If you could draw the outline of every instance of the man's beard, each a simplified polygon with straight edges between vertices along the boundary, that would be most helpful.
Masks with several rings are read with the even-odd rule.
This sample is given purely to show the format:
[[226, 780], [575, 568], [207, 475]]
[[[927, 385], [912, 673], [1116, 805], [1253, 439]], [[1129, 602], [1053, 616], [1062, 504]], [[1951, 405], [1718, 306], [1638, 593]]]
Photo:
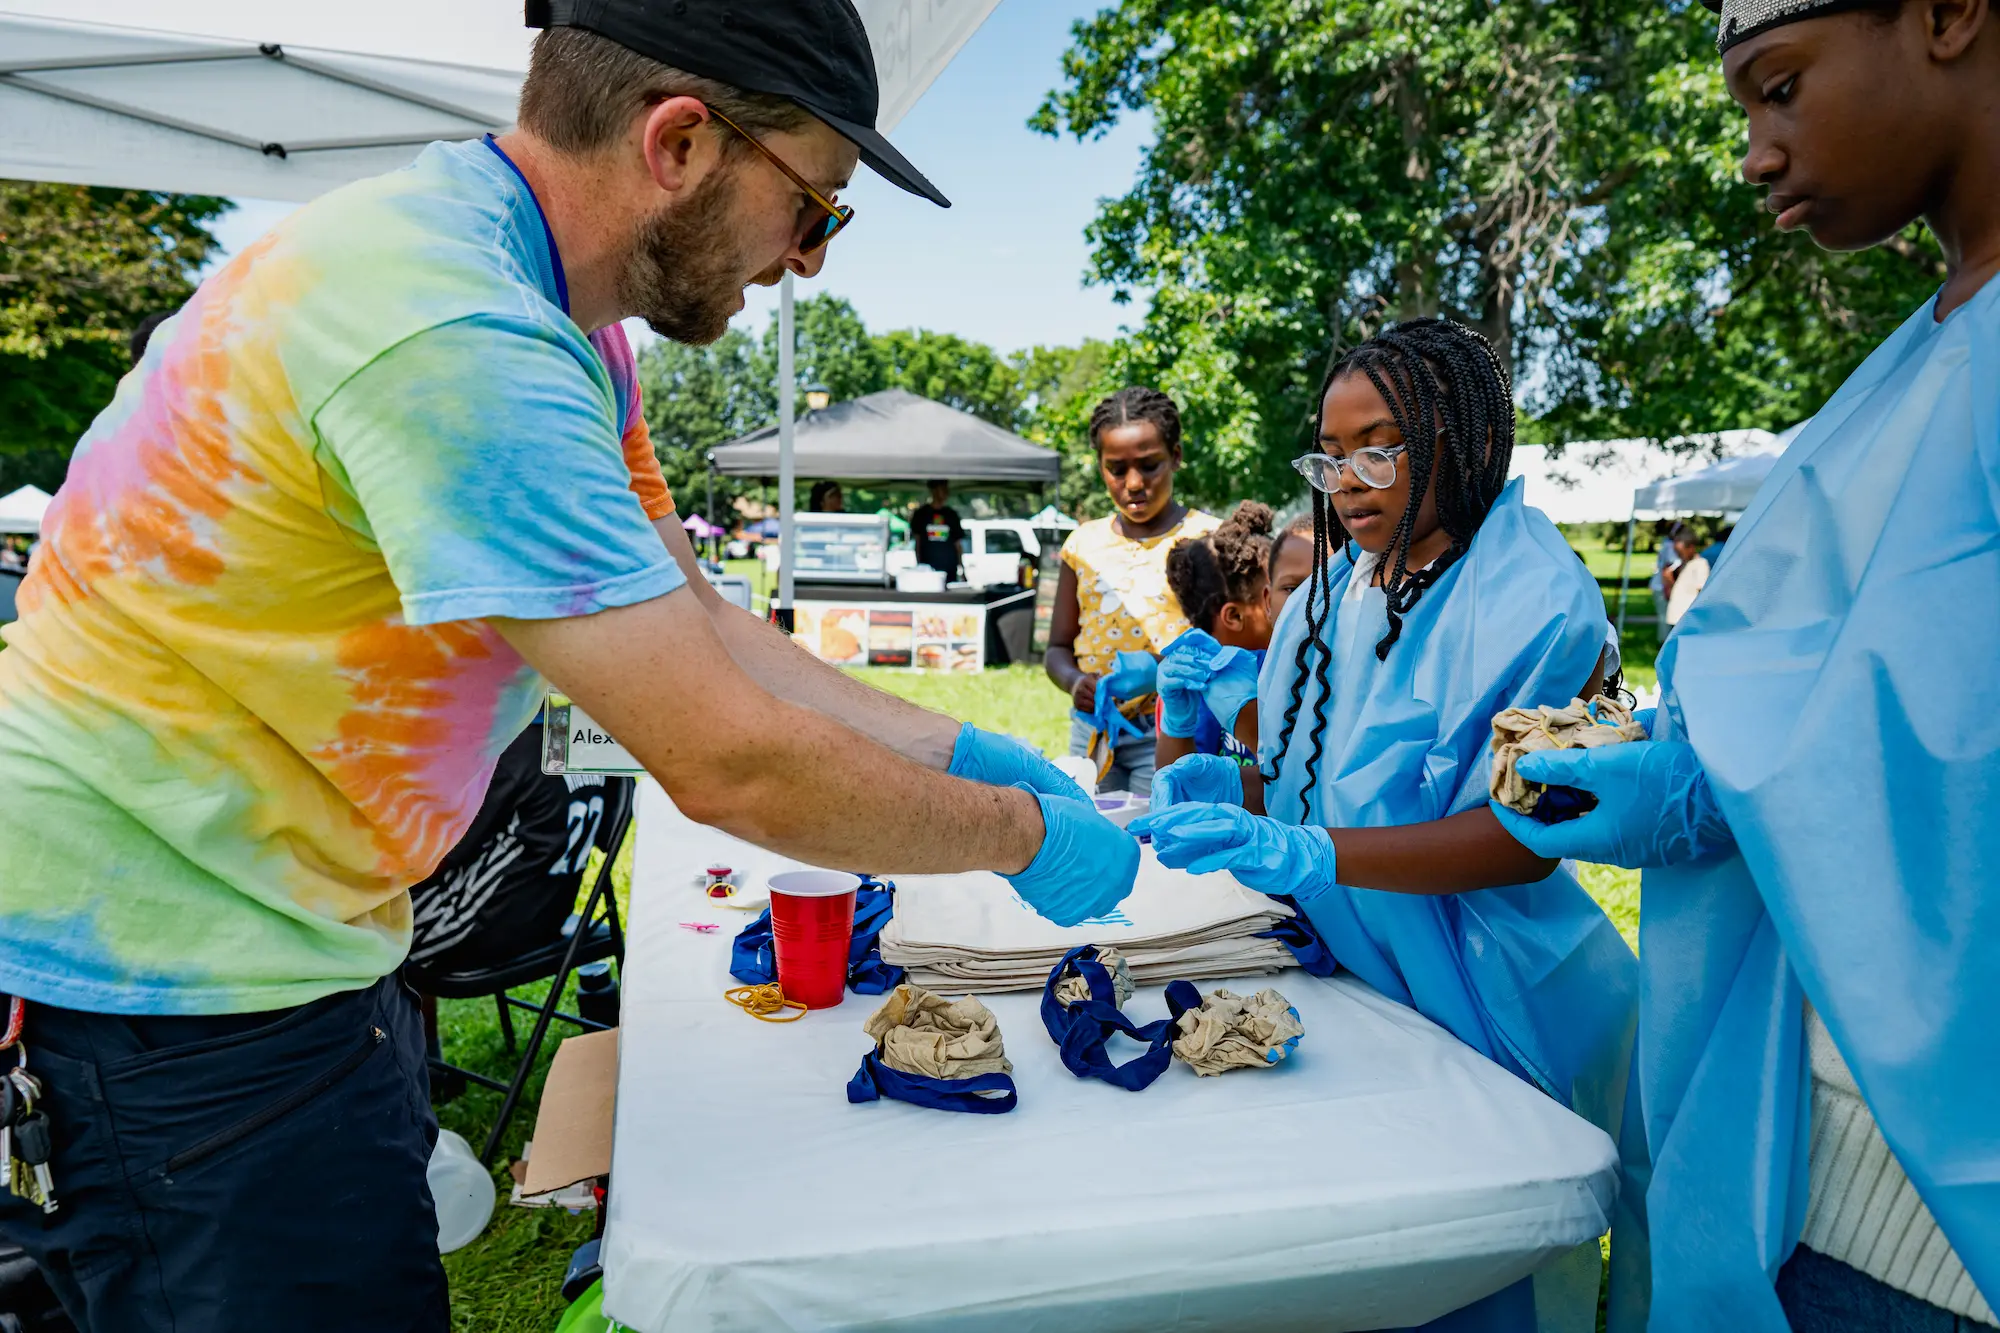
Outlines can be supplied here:
[[729, 221], [735, 190], [728, 176], [712, 175], [685, 203], [653, 215], [640, 225], [617, 291], [621, 308], [642, 319], [661, 337], [699, 347], [717, 341], [727, 330], [745, 284], [743, 259], [729, 243]]

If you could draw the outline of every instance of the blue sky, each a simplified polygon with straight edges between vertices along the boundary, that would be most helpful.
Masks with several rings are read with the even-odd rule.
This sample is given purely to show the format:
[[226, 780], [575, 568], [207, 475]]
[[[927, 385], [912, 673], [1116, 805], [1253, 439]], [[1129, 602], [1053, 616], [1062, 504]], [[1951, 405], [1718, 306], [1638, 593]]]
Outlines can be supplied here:
[[[1101, 0], [1005, 0], [892, 135], [899, 148], [954, 200], [946, 211], [898, 191], [863, 169], [843, 199], [857, 209], [857, 220], [838, 240], [819, 279], [799, 286], [801, 296], [828, 290], [850, 299], [873, 330], [920, 327], [959, 334], [1010, 351], [1032, 345], [1110, 336], [1142, 314], [1137, 305], [1118, 307], [1107, 289], [1082, 285], [1088, 256], [1083, 233], [1101, 198], [1124, 193], [1134, 178], [1148, 128], [1143, 122], [1121, 124], [1112, 134], [1090, 143], [1049, 139], [1028, 131], [1024, 123], [1057, 80], [1072, 21], [1096, 12]], [[228, 252], [241, 249], [291, 209], [289, 205], [245, 201], [216, 228]], [[753, 291], [741, 324], [759, 332], [776, 304], [776, 292]]]

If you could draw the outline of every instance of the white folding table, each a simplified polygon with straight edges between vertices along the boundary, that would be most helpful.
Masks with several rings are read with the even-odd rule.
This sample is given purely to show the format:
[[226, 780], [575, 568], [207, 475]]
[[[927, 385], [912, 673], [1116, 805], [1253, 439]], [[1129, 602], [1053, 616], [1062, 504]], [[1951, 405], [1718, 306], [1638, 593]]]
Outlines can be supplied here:
[[[610, 1212], [604, 1253], [606, 1313], [641, 1333], [887, 1328], [1003, 1333], [1025, 1330], [1365, 1330], [1417, 1325], [1580, 1254], [1607, 1226], [1615, 1191], [1615, 1149], [1607, 1136], [1421, 1017], [1344, 975], [1328, 982], [1298, 970], [1232, 985], [1239, 993], [1275, 983], [1299, 1008], [1307, 1035], [1284, 1066], [1201, 1079], [1178, 1063], [1142, 1094], [1069, 1075], [1038, 1020], [1038, 995], [988, 996], [1015, 1068], [1020, 1107], [1005, 1116], [950, 1114], [887, 1101], [850, 1106], [844, 1088], [870, 1045], [859, 1026], [879, 1001], [860, 996], [786, 1026], [758, 1022], [725, 1001], [731, 937], [749, 918], [711, 905], [693, 882], [703, 866], [723, 861], [755, 882], [793, 863], [686, 820], [654, 783], [642, 782], [632, 891]], [[1140, 1023], [1166, 1014], [1159, 988], [1142, 989], [1125, 1010]], [[713, 935], [684, 930], [681, 924], [720, 921]]]

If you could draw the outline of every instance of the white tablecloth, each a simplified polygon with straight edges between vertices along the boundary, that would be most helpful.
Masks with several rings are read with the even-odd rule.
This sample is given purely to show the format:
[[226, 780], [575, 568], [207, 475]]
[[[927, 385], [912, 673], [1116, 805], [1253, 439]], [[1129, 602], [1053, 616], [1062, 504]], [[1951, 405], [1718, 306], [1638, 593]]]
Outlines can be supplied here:
[[[788, 863], [688, 821], [648, 782], [639, 804], [605, 1281], [607, 1313], [643, 1333], [881, 1328], [1017, 1333], [1021, 1330], [1363, 1330], [1419, 1324], [1504, 1287], [1604, 1232], [1615, 1192], [1615, 1151], [1607, 1136], [1415, 1014], [1345, 976], [1328, 982], [1292, 969], [1274, 980], [1301, 1012], [1307, 1036], [1282, 1068], [1199, 1079], [1178, 1063], [1142, 1094], [1069, 1075], [1038, 1021], [1038, 995], [988, 996], [1016, 1068], [1020, 1107], [1000, 1117], [950, 1114], [889, 1102], [850, 1106], [843, 1091], [869, 1045], [859, 1026], [879, 1001], [861, 996], [787, 1026], [758, 1023], [724, 1001], [730, 938], [746, 916], [711, 907], [691, 879], [716, 859], [759, 877]], [[1142, 989], [1126, 1010], [1140, 1022], [1166, 1014], [1159, 988]], [[713, 936], [682, 930], [681, 921], [722, 921]]]

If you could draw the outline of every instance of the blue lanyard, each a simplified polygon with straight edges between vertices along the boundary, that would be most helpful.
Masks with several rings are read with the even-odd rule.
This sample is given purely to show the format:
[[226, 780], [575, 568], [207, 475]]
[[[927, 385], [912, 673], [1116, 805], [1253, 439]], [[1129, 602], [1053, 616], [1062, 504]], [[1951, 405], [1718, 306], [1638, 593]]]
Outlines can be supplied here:
[[564, 266], [545, 213], [532, 187], [518, 166], [498, 145], [493, 135], [489, 133], [483, 136], [483, 142], [517, 177], [534, 206], [543, 231], [552, 265], [557, 292], [558, 304], [566, 315], [571, 312]]
[[[1096, 1078], [1129, 1091], [1142, 1091], [1169, 1067], [1180, 1014], [1202, 1006], [1200, 992], [1190, 983], [1180, 979], [1169, 984], [1165, 993], [1171, 1016], [1142, 1026], [1133, 1025], [1116, 1007], [1114, 982], [1098, 958], [1097, 946], [1087, 945], [1069, 951], [1051, 973], [1045, 985], [1040, 1012], [1046, 1030], [1059, 1047], [1062, 1062], [1075, 1076]], [[1119, 1033], [1147, 1045], [1147, 1052], [1122, 1065], [1112, 1064], [1106, 1049], [1111, 1034]], [[1060, 982], [1073, 967], [1090, 989], [1090, 999], [1063, 1005], [1054, 995]]]

